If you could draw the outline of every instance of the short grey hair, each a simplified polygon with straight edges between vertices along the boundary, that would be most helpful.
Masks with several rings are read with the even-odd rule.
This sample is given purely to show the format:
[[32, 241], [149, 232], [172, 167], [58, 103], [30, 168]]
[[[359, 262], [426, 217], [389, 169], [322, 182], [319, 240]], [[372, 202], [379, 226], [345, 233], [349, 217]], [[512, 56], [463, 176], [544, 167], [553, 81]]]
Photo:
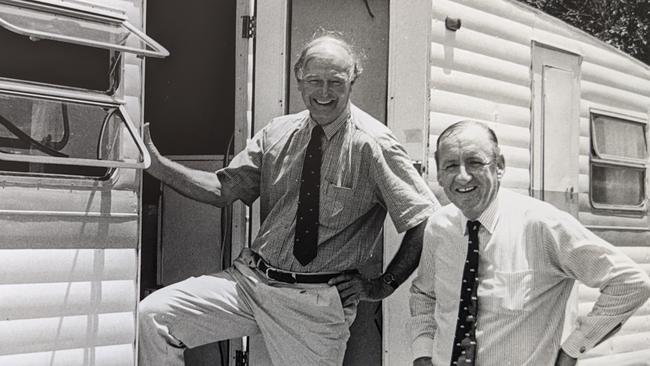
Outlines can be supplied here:
[[327, 42], [331, 42], [343, 48], [350, 56], [352, 60], [352, 64], [348, 73], [350, 82], [354, 83], [363, 71], [363, 68], [360, 54], [346, 41], [343, 38], [339, 32], [319, 30], [314, 35], [310, 41], [303, 47], [295, 64], [294, 65], [294, 74], [297, 81], [301, 81], [304, 66], [313, 58], [309, 56], [309, 51], [314, 47]]

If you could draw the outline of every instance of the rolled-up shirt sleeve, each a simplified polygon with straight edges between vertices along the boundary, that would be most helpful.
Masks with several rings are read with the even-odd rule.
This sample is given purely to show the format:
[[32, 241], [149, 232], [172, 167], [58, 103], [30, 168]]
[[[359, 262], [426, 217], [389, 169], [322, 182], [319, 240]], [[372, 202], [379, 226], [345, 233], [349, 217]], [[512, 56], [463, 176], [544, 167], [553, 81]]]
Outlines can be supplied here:
[[266, 131], [262, 128], [253, 138], [248, 141], [246, 148], [236, 155], [228, 166], [215, 172], [221, 184], [222, 190], [221, 195], [224, 201], [231, 202], [239, 199], [248, 205], [252, 204], [260, 195], [261, 168], [265, 135]]
[[417, 172], [403, 147], [397, 142], [391, 134], [377, 141], [380, 153], [376, 152], [370, 170], [376, 184], [379, 198], [389, 214], [398, 232], [403, 232], [418, 225], [436, 211], [441, 206], [422, 177]]
[[436, 305], [436, 298], [434, 286], [435, 267], [434, 248], [435, 243], [432, 233], [432, 227], [430, 222], [425, 230], [422, 254], [420, 260], [416, 276], [413, 281], [410, 290], [409, 304], [410, 312], [410, 317], [407, 322], [408, 331], [411, 337], [411, 348], [413, 360], [422, 357], [432, 357], [433, 353], [434, 341], [433, 341], [437, 326], [434, 316]]
[[555, 253], [554, 257], [558, 268], [567, 277], [576, 279], [590, 287], [599, 288], [600, 295], [592, 309], [586, 316], [580, 318], [578, 326], [568, 337], [561, 346], [568, 355], [577, 358], [618, 331], [623, 323], [650, 298], [650, 279], [644, 271], [618, 248], [606, 242], [579, 224], [575, 218], [564, 212], [557, 220], [545, 220], [544, 234], [545, 242]]

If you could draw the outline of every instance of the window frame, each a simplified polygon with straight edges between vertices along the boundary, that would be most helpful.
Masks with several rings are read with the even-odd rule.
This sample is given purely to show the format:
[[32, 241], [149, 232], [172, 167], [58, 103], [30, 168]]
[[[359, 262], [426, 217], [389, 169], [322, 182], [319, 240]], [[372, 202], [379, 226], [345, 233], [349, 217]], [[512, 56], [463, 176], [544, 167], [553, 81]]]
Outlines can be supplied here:
[[169, 51], [131, 24], [123, 11], [96, 4], [85, 3], [77, 0], [0, 0], [0, 4], [46, 12], [63, 19], [73, 17], [76, 22], [83, 21], [99, 23], [108, 23], [122, 27], [136, 37], [145, 48], [141, 48], [106, 42], [82, 36], [78, 37], [18, 27], [0, 17], [0, 25], [7, 30], [30, 38], [34, 40], [45, 39], [89, 47], [108, 49], [111, 55], [110, 67], [111, 71], [110, 79], [111, 89], [105, 92], [56, 84], [37, 82], [0, 76], [0, 92], [10, 94], [36, 98], [78, 103], [102, 107], [115, 108], [120, 113], [125, 126], [140, 155], [135, 161], [123, 161], [31, 155], [22, 155], [0, 152], [0, 160], [41, 164], [51, 164], [75, 166], [97, 167], [110, 169], [107, 177], [98, 177], [85, 175], [37, 173], [21, 171], [9, 171], [1, 175], [21, 176], [27, 178], [39, 178], [47, 177], [93, 181], [110, 179], [116, 169], [125, 168], [140, 170], [148, 168], [151, 162], [150, 156], [127, 110], [123, 92], [119, 86], [123, 81], [122, 69], [124, 64], [123, 52], [135, 54], [138, 58], [149, 57], [163, 58], [169, 55]]
[[[589, 115], [589, 199], [591, 206], [595, 209], [600, 210], [615, 211], [627, 213], [643, 213], [647, 211], [648, 205], [648, 158], [650, 154], [650, 150], [648, 134], [648, 118], [634, 116], [624, 113], [595, 108], [589, 108]], [[604, 167], [617, 167], [638, 169], [643, 171], [644, 177], [641, 188], [643, 195], [640, 205], [625, 205], [596, 202], [593, 196], [594, 189], [593, 168], [594, 165]], [[618, 156], [600, 152], [595, 141], [595, 121], [597, 117], [607, 117], [621, 120], [627, 123], [639, 124], [642, 127], [646, 149], [646, 157], [643, 159]]]
[[169, 56], [169, 52], [161, 45], [129, 22], [124, 14], [97, 7], [86, 6], [72, 1], [36, 0], [27, 1], [23, 0], [0, 0], [0, 4], [5, 4], [21, 8], [33, 9], [62, 16], [72, 17], [90, 22], [115, 24], [123, 27], [153, 50], [145, 49], [99, 41], [86, 38], [69, 36], [48, 32], [22, 28], [6, 21], [0, 15], [0, 25], [10, 31], [35, 39], [47, 39], [93, 47], [103, 48], [120, 52], [127, 52], [142, 56], [163, 58]]
[[116, 108], [120, 113], [128, 132], [140, 153], [142, 157], [142, 162], [129, 162], [80, 158], [46, 156], [38, 155], [19, 155], [0, 152], [0, 160], [32, 163], [51, 164], [108, 168], [127, 168], [144, 169], [148, 168], [151, 162], [151, 158], [130, 117], [123, 102], [119, 102], [111, 98], [106, 98], [102, 101], [96, 100], [92, 101], [85, 99], [72, 98], [52, 95], [51, 93], [46, 94], [24, 93], [2, 88], [2, 83], [0, 80], [0, 92], [6, 94], [65, 102], [71, 102], [101, 107], [105, 107]]

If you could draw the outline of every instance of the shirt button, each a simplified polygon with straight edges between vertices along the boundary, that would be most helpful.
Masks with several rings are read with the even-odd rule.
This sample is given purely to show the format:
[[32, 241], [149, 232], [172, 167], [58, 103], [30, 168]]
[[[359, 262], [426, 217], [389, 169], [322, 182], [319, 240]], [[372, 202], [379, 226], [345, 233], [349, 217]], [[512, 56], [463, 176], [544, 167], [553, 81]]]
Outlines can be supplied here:
[[580, 353], [584, 353], [586, 351], [586, 347], [585, 346], [581, 346], [583, 347], [580, 347], [579, 351]]

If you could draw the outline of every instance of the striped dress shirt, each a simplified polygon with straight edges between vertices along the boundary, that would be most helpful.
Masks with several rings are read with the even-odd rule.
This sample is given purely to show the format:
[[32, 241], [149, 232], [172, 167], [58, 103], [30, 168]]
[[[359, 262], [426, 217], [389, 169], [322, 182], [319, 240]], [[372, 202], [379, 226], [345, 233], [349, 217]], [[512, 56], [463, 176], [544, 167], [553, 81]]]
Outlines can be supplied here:
[[[480, 216], [479, 247], [480, 262], [479, 269], [477, 340], [478, 346], [476, 366], [552, 366], [560, 347], [569, 355], [576, 358], [616, 331], [650, 296], [650, 279], [636, 264], [618, 249], [589, 231], [570, 215], [544, 202], [501, 188], [496, 198]], [[412, 335], [413, 358], [431, 356], [435, 365], [448, 365], [450, 360], [458, 309], [463, 267], [467, 250], [466, 219], [459, 209], [450, 204], [437, 212], [428, 220], [422, 256], [416, 277], [412, 284], [410, 302], [411, 317], [408, 324]], [[601, 294], [592, 310], [561, 344], [561, 338], [566, 304], [575, 280], [600, 289]]]
[[335, 272], [357, 268], [370, 259], [375, 247], [380, 241], [384, 221], [387, 211], [398, 231], [402, 232], [416, 226], [430, 216], [440, 205], [424, 180], [419, 176], [406, 152], [387, 127], [355, 106], [350, 105], [346, 113], [333, 122], [324, 126], [323, 152], [321, 172], [318, 252], [316, 258], [303, 267], [292, 254], [302, 166], [305, 152], [315, 123], [306, 111], [276, 118], [253, 137], [244, 151], [237, 155], [228, 167], [216, 172], [222, 187], [222, 199], [227, 202], [239, 199], [249, 204], [260, 197], [261, 227], [250, 248], [258, 253], [273, 267], [296, 272]]

